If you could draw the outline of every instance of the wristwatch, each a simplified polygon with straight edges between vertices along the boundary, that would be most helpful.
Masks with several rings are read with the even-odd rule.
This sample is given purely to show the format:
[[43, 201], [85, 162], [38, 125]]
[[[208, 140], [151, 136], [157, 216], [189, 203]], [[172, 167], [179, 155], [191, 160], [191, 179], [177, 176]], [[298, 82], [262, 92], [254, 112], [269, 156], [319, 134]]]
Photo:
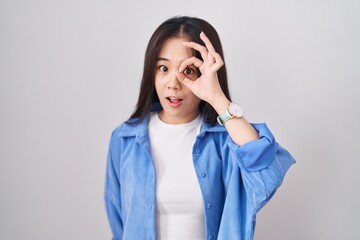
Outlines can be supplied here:
[[225, 112], [217, 117], [217, 120], [220, 125], [222, 125], [227, 121], [230, 119], [235, 118], [239, 118], [243, 116], [244, 112], [242, 108], [238, 105], [234, 103], [230, 103], [229, 107], [227, 108]]

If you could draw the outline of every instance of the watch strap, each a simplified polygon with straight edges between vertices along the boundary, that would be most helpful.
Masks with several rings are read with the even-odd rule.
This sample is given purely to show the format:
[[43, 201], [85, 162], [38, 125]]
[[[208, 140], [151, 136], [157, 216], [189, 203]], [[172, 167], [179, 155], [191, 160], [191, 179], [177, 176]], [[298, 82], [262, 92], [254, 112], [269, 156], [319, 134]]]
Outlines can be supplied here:
[[233, 118], [233, 117], [228, 110], [227, 108], [226, 111], [222, 114], [217, 117], [217, 120], [220, 125], [224, 125], [225, 122], [232, 118]]

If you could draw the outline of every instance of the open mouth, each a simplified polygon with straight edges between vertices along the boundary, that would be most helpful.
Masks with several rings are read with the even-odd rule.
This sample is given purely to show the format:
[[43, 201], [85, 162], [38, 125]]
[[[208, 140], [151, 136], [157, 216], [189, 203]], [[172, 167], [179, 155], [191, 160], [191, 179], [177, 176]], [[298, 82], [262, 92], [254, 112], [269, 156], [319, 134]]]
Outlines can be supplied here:
[[167, 97], [166, 99], [171, 103], [179, 103], [184, 100], [176, 97]]

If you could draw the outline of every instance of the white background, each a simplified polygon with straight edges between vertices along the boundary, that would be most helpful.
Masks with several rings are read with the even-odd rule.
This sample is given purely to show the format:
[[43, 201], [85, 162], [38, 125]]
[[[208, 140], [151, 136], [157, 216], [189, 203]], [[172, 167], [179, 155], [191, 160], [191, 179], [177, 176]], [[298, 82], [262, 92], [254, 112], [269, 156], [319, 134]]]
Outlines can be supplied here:
[[266, 122], [280, 143], [292, 153], [298, 163], [290, 169], [283, 184], [274, 197], [258, 215], [255, 239], [298, 240], [339, 239], [360, 240], [360, 174], [359, 141], [360, 105], [359, 89], [360, 73], [360, 1], [281, 0], [261, 1], [138, 1], [80, 0], [72, 1], [0, 0], [0, 235], [0, 239], [52, 239], [110, 239], [111, 235], [104, 209], [103, 196], [107, 147], [112, 130], [129, 117], [136, 103], [146, 45], [155, 28], [168, 18], [177, 15], [190, 15], [206, 19], [218, 30], [224, 49], [232, 96], [245, 110], [248, 120], [254, 122]]

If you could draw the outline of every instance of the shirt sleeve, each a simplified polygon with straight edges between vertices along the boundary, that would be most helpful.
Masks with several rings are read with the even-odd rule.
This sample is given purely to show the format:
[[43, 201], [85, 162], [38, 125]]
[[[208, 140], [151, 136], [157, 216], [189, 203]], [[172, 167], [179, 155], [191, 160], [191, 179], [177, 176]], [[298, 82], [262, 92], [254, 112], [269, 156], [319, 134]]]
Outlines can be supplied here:
[[253, 207], [258, 211], [264, 205], [268, 202], [282, 182], [286, 173], [290, 167], [295, 161], [291, 154], [276, 142], [273, 135], [265, 124], [251, 124], [258, 131], [260, 138], [249, 142], [241, 146], [236, 144], [235, 144], [229, 136], [227, 142], [230, 149], [230, 154], [238, 165], [240, 169], [242, 178], [249, 200], [253, 203]]
[[114, 161], [115, 155], [113, 152], [113, 137], [114, 133], [113, 133], [110, 144], [108, 152], [106, 170], [105, 191], [104, 198], [106, 211], [110, 225], [113, 237], [111, 238], [114, 240], [121, 240], [123, 233], [123, 225], [121, 217], [120, 191], [119, 172], [117, 167], [116, 161]]

